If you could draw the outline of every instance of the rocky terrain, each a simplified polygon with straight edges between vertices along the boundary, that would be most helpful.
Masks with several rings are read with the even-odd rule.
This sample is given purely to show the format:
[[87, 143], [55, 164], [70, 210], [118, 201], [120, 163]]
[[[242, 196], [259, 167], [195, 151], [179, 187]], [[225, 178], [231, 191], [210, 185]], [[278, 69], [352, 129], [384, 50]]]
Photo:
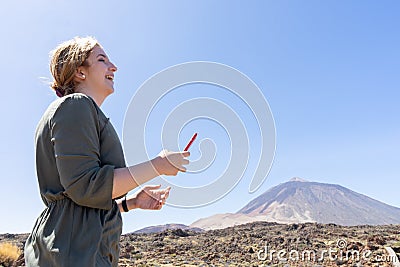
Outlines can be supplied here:
[[199, 228], [193, 228], [183, 224], [167, 224], [163, 225], [159, 225], [146, 227], [136, 231], [134, 233], [140, 234], [141, 233], [150, 233], [161, 232], [170, 229], [179, 229], [197, 232], [200, 232], [204, 231], [203, 229]]
[[[283, 224], [262, 222], [251, 223], [223, 229], [200, 232], [178, 229], [170, 229], [158, 233], [138, 234], [134, 233], [122, 235], [120, 243], [121, 247], [120, 262], [119, 266], [277, 266], [393, 266], [397, 259], [390, 256], [384, 247], [392, 247], [399, 257], [400, 250], [400, 225], [370, 226], [341, 226], [333, 224], [304, 223], [300, 224]], [[16, 244], [22, 249], [27, 235], [2, 234], [0, 238], [0, 242], [11, 242]], [[24, 266], [22, 257], [14, 266]]]
[[[251, 201], [235, 214], [218, 214], [197, 221], [188, 226], [180, 224], [170, 224], [147, 227], [133, 233], [122, 235], [120, 242], [121, 249], [119, 266], [276, 266], [388, 266], [400, 266], [398, 259], [400, 255], [400, 209], [383, 203], [338, 185], [310, 182], [297, 178], [288, 182], [277, 185]], [[3, 234], [0, 238], [0, 243], [12, 243], [19, 247], [22, 251], [27, 235]], [[12, 266], [24, 266], [23, 252]], [[2, 256], [0, 250], [0, 267]], [[3, 263], [5, 267], [11, 264]], [[18, 257], [18, 252], [13, 255]]]

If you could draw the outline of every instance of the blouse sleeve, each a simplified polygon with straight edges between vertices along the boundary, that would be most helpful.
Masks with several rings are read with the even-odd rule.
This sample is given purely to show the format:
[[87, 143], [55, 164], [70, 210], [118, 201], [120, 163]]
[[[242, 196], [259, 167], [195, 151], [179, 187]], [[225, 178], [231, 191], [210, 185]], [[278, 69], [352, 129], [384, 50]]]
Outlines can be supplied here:
[[51, 140], [53, 144], [57, 167], [61, 183], [65, 190], [64, 194], [77, 204], [88, 207], [108, 210], [112, 208], [112, 192], [113, 186], [114, 166], [110, 165], [102, 165], [100, 161], [100, 133], [98, 115], [95, 105], [87, 96], [81, 95], [73, 95], [61, 103], [54, 115], [51, 124]]

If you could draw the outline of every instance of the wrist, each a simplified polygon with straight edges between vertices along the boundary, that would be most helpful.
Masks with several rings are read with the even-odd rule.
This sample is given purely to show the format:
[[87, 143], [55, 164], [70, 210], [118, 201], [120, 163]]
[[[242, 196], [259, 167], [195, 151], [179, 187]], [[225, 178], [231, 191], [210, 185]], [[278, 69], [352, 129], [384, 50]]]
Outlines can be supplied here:
[[127, 201], [128, 208], [129, 210], [136, 209], [137, 207], [136, 201], [136, 197], [133, 197], [128, 200]]
[[161, 161], [163, 159], [159, 156], [156, 157], [149, 161], [150, 162], [154, 171], [156, 175], [154, 176], [158, 176], [162, 174], [163, 174], [161, 166], [162, 166]]

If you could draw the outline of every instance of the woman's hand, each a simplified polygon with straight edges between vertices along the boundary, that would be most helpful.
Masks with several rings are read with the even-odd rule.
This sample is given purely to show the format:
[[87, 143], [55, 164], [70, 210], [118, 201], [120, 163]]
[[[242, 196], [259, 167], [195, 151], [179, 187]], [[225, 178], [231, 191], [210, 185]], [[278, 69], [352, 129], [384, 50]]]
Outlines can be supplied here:
[[157, 210], [161, 209], [169, 195], [169, 190], [170, 192], [171, 187], [163, 188], [165, 189], [160, 189], [161, 185], [147, 185], [142, 188], [137, 194], [128, 198], [127, 201], [128, 209], [132, 209], [137, 208], [151, 210]]
[[190, 156], [190, 152], [186, 151], [182, 152], [173, 152], [166, 150], [162, 150], [155, 159], [152, 160], [153, 165], [157, 172], [161, 175], [165, 175], [176, 176], [178, 172], [178, 171], [185, 172], [186, 168], [182, 165], [186, 165], [189, 164], [189, 160], [186, 159], [186, 157]]

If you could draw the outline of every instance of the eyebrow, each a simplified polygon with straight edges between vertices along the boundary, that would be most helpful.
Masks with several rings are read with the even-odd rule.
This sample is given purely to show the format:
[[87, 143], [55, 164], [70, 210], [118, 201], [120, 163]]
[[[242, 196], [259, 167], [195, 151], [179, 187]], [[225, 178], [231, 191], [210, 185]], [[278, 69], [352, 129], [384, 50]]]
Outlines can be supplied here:
[[101, 57], [100, 56], [107, 58], [107, 56], [103, 54], [98, 54], [97, 57]]

